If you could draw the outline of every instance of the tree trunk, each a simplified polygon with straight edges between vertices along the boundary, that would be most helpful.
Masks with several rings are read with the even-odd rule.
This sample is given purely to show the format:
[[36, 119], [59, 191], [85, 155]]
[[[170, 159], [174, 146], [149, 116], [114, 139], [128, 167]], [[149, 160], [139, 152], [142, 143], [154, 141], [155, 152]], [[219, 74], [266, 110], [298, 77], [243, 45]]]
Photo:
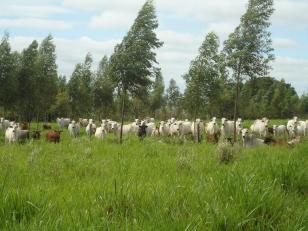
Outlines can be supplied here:
[[124, 117], [125, 107], [125, 103], [126, 91], [123, 87], [122, 97], [122, 101], [121, 116], [121, 121], [120, 136], [120, 144], [122, 144], [123, 140], [123, 131]]
[[37, 113], [36, 124], [37, 122], [36, 127], [37, 132], [38, 131], [39, 125], [39, 113]]
[[197, 127], [197, 142], [200, 143], [201, 143], [200, 130], [200, 125], [198, 122]]
[[236, 92], [235, 97], [234, 114], [234, 129], [233, 138], [233, 142], [236, 143], [237, 139], [236, 127], [236, 123], [238, 115], [238, 107], [239, 91], [240, 78], [241, 68], [241, 63], [240, 65], [239, 63], [238, 68], [236, 75]]

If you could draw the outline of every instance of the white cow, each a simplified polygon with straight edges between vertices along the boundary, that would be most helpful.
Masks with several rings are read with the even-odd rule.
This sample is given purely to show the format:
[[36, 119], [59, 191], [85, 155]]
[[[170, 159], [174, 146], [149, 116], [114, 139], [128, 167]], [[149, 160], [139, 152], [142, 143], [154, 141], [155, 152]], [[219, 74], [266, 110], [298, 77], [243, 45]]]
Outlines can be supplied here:
[[242, 134], [243, 147], [252, 147], [261, 146], [265, 145], [264, 140], [256, 138], [254, 134], [249, 134], [249, 130], [245, 128], [244, 130], [243, 128], [241, 132]]
[[150, 122], [148, 123], [141, 123], [141, 125], [144, 124], [147, 126], [146, 129], [146, 135], [149, 136], [154, 136], [155, 130], [156, 130], [156, 126], [154, 122]]
[[191, 128], [193, 136], [195, 136], [196, 135], [198, 131], [198, 126], [199, 128], [199, 135], [201, 135], [203, 133], [204, 129], [204, 123], [200, 120], [202, 119], [195, 119], [197, 120], [193, 122], [191, 126]]
[[269, 120], [267, 118], [263, 118], [262, 120], [257, 119], [257, 121], [256, 119], [252, 125], [251, 124], [250, 130], [255, 134], [259, 135], [261, 137], [266, 137], [268, 133], [268, 126]]
[[170, 127], [171, 123], [169, 122], [161, 121], [159, 127], [159, 133], [161, 136], [165, 136], [169, 135], [170, 131]]
[[216, 117], [215, 117], [208, 123], [207, 124], [205, 129], [206, 131], [206, 133], [212, 136], [217, 135], [219, 132], [219, 127], [216, 121]]
[[72, 137], [76, 137], [78, 136], [80, 131], [80, 127], [79, 123], [77, 123], [73, 120], [68, 126], [68, 131], [70, 136]]
[[242, 119], [240, 118], [238, 118], [236, 122], [236, 131], [238, 135], [240, 134], [243, 127], [242, 126]]
[[306, 129], [307, 131], [306, 126], [306, 122], [304, 121], [298, 121], [296, 127], [296, 131], [295, 131], [297, 136], [306, 136]]
[[6, 129], [5, 134], [5, 142], [8, 143], [13, 143], [17, 141], [18, 139], [18, 131], [17, 131], [18, 129], [16, 125], [12, 125], [14, 126], [10, 126]]
[[274, 136], [282, 136], [287, 134], [287, 127], [284, 125], [273, 125], [273, 128]]
[[171, 123], [171, 124], [176, 122], [176, 120], [173, 116], [172, 118], [167, 121]]
[[130, 132], [135, 133], [133, 134], [137, 134], [139, 130], [139, 125], [140, 127], [141, 121], [139, 119], [135, 119], [135, 121], [129, 125], [132, 126], [130, 128]]
[[172, 136], [178, 135], [180, 134], [179, 131], [179, 125], [184, 121], [175, 121], [175, 122], [170, 124], [169, 135]]
[[290, 137], [294, 138], [296, 135], [297, 126], [298, 122], [298, 118], [296, 117], [292, 118], [294, 119], [288, 120], [287, 125], [287, 130], [289, 134]]
[[[105, 119], [107, 126], [106, 131], [108, 132], [106, 133], [111, 133], [112, 132], [111, 128], [113, 123], [114, 123], [116, 122], [109, 119], [107, 119], [106, 121]], [[102, 122], [104, 121], [103, 119]]]
[[93, 135], [94, 133], [95, 135], [96, 127], [96, 126], [92, 119], [89, 119], [89, 122], [86, 128], [86, 134], [89, 136]]
[[[132, 124], [125, 124], [127, 125], [123, 125], [122, 132], [123, 135], [127, 135], [132, 132]], [[121, 124], [119, 124], [117, 132], [119, 136], [120, 135], [121, 129]], [[139, 125], [138, 128], [139, 130]]]
[[80, 122], [81, 126], [86, 127], [87, 126], [89, 122], [88, 119], [79, 118], [79, 124]]
[[159, 128], [160, 127], [155, 127], [155, 129], [153, 133], [152, 132], [153, 136], [159, 136], [160, 135]]
[[206, 134], [206, 138], [207, 142], [212, 142], [217, 143], [219, 139], [220, 134], [220, 130], [218, 125], [216, 121], [216, 120], [215, 116], [211, 121], [207, 123], [205, 130]]
[[10, 125], [10, 121], [5, 119], [1, 117], [0, 120], [0, 129], [6, 130]]
[[234, 133], [234, 121], [228, 120], [226, 118], [222, 118], [221, 123], [222, 124], [221, 127], [221, 132], [222, 136], [227, 137], [229, 137], [233, 135]]
[[58, 124], [61, 128], [68, 127], [69, 124], [71, 120], [68, 118], [57, 118], [57, 122]]
[[102, 131], [105, 132], [106, 135], [108, 132], [109, 124], [109, 120], [102, 120], [101, 127], [103, 128]]
[[113, 121], [109, 121], [108, 124], [108, 131], [112, 133], [116, 134], [117, 131], [119, 126], [120, 126], [117, 122]]
[[99, 139], [103, 139], [105, 138], [107, 134], [106, 125], [107, 125], [106, 123], [102, 123], [101, 126], [96, 129], [95, 133], [95, 137]]
[[183, 121], [185, 122], [179, 122], [179, 134], [182, 138], [186, 136], [187, 135], [192, 134], [192, 123], [188, 121]]

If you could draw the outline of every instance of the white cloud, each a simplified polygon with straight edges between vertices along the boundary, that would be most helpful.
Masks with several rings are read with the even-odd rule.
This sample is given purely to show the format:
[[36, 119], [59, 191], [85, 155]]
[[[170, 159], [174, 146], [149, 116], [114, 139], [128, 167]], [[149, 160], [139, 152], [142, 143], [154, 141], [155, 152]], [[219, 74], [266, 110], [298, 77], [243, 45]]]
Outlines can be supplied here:
[[[158, 12], [171, 16], [175, 16], [183, 19], [187, 18], [197, 20], [197, 21], [219, 26], [218, 30], [221, 30], [229, 32], [230, 30], [226, 28], [226, 23], [233, 26], [238, 24], [241, 16], [245, 11], [248, 1], [249, 0], [239, 0], [235, 1], [225, 0], [196, 0], [192, 1], [182, 0], [156, 0], [155, 3]], [[141, 7], [145, 0], [128, 0], [130, 1], [115, 0], [111, 1], [107, 0], [90, 0], [86, 1], [82, 0], [63, 0], [63, 6], [85, 10], [91, 10], [97, 12], [101, 12], [101, 15], [93, 19], [97, 20], [101, 17], [104, 22], [102, 27], [108, 27], [108, 20], [106, 20], [106, 12], [115, 12], [119, 11], [124, 13], [121, 18], [126, 18], [126, 16], [137, 12]], [[303, 0], [275, 0], [275, 11], [273, 17], [273, 25], [287, 26], [294, 28], [306, 28], [308, 19], [308, 2]], [[120, 23], [121, 27], [124, 24]], [[117, 20], [123, 21], [118, 18]]]
[[156, 3], [158, 10], [172, 12], [181, 17], [188, 17], [196, 19], [205, 22], [212, 22], [227, 21], [225, 20], [232, 21], [238, 21], [240, 16], [244, 11], [246, 3], [247, 5], [247, 0], [239, 0], [235, 1], [225, 0], [215, 0], [217, 1], [209, 0], [196, 0], [192, 1], [182, 0], [173, 0], [169, 1], [161, 0], [157, 0]]
[[48, 29], [63, 30], [72, 28], [72, 24], [71, 23], [59, 20], [40, 19], [38, 18], [27, 18], [11, 19], [7, 19], [4, 18], [0, 19], [0, 28], [8, 29], [15, 28], [23, 28], [44, 29]]
[[82, 0], [63, 0], [63, 4], [64, 6], [76, 9], [83, 10], [88, 10], [102, 12], [112, 10], [110, 11], [124, 10], [127, 12], [134, 12], [139, 9], [141, 8], [145, 1], [143, 0], [124, 0], [126, 1], [118, 0], [111, 0], [113, 1], [107, 0], [86, 0], [88, 1]]
[[236, 23], [226, 22], [219, 22], [217, 23], [210, 23], [208, 29], [208, 31], [213, 31], [220, 37], [218, 38], [226, 39], [230, 33], [232, 33], [237, 25]]
[[[244, 11], [248, 0], [239, 0], [235, 1], [225, 0], [214, 1], [210, 0], [194, 0], [193, 5], [191, 1], [183, 0], [156, 0], [155, 4], [157, 8], [157, 12], [161, 12], [166, 15], [184, 19], [188, 17], [188, 18], [207, 23], [215, 24], [219, 26], [218, 33], [228, 31], [231, 29], [226, 30], [226, 27], [230, 25], [236, 25], [239, 21], [240, 16]], [[99, 28], [97, 27], [105, 28], [128, 27], [132, 24], [134, 17], [145, 2], [144, 0], [133, 0], [125, 1], [115, 0], [111, 1], [107, 0], [90, 0], [86, 1], [82, 0], [63, 0], [63, 6], [83, 10], [89, 10], [101, 13], [93, 17], [92, 17], [89, 25], [92, 28]]]
[[167, 84], [171, 78], [175, 79], [182, 90], [184, 89], [185, 85], [182, 75], [186, 73], [189, 67], [190, 63], [196, 56], [203, 39], [203, 35], [197, 35], [189, 33], [181, 33], [169, 30], [165, 30], [161, 31], [157, 31], [158, 38], [162, 41], [164, 41], [163, 47], [158, 50], [157, 54], [157, 59], [160, 64], [166, 84]]
[[297, 43], [293, 40], [286, 38], [276, 38], [274, 39], [273, 40], [273, 44], [274, 48], [295, 48], [297, 45]]
[[15, 16], [18, 17], [34, 17], [32, 16], [39, 17], [43, 17], [43, 18], [56, 14], [63, 14], [72, 13], [72, 11], [62, 7], [50, 5], [42, 5], [26, 4], [28, 5], [22, 4], [24, 5], [18, 4], [8, 4], [0, 3], [0, 9], [1, 7], [0, 16], [11, 17]]
[[277, 78], [278, 79], [282, 79], [282, 78], [286, 80], [286, 82], [292, 83], [292, 85], [296, 88], [299, 93], [303, 93], [304, 92], [308, 93], [308, 59], [304, 59], [285, 57], [278, 56], [273, 64], [273, 69], [272, 73], [273, 77]]
[[[118, 11], [107, 11], [97, 16], [92, 17], [89, 24], [90, 28], [117, 28], [115, 29], [122, 28], [129, 28], [133, 23], [134, 19], [136, 16], [136, 14], [127, 13]], [[125, 17], [122, 16], [126, 15], [125, 16]]]
[[307, 22], [308, 20], [308, 2], [303, 0], [276, 0], [275, 5], [276, 10], [275, 11], [273, 17], [273, 24], [277, 24], [281, 26], [287, 26], [290, 28], [300, 29], [307, 28], [308, 26]]
[[[112, 54], [114, 47], [119, 41], [117, 40], [111, 40], [97, 41], [85, 36], [77, 39], [54, 38], [56, 49], [58, 69], [60, 74], [64, 74], [69, 77], [71, 74], [76, 64], [82, 62], [84, 59], [86, 54], [89, 52], [92, 54], [94, 62], [93, 65], [93, 70], [97, 69], [98, 63], [103, 56]], [[35, 39], [39, 42], [44, 38], [38, 37], [26, 37], [18, 36], [16, 37], [11, 37], [11, 44], [13, 50], [21, 51], [28, 46]]]

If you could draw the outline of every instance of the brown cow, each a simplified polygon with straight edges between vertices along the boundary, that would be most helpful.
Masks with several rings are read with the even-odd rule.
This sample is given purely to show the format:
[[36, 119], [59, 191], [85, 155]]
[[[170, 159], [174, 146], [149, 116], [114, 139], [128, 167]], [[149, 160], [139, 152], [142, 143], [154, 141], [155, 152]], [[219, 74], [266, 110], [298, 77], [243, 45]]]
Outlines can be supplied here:
[[52, 126], [49, 124], [43, 124], [42, 127], [43, 125], [43, 129], [48, 130], [48, 129], [52, 129]]
[[20, 125], [20, 129], [23, 130], [29, 130], [29, 127], [28, 123], [22, 122]]
[[60, 141], [60, 133], [63, 131], [59, 131], [55, 130], [56, 131], [51, 131], [46, 133], [46, 141], [57, 143], [61, 142]]
[[41, 135], [40, 132], [41, 131], [35, 130], [37, 131], [33, 131], [32, 136], [33, 139], [35, 140], [39, 140]]
[[218, 132], [212, 135], [207, 133], [206, 136], [206, 140], [208, 143], [212, 143], [217, 144], [219, 140], [220, 136], [220, 131], [218, 131]]

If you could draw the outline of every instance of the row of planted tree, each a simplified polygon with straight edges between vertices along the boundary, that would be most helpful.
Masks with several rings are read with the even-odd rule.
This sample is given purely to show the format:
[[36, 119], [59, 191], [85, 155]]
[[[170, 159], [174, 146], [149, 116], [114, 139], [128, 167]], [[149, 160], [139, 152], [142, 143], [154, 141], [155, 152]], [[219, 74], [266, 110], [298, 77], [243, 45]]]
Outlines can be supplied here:
[[164, 45], [157, 37], [155, 32], [158, 24], [153, 4], [151, 0], [145, 2], [134, 23], [120, 44], [116, 45], [114, 52], [110, 57], [104, 56], [100, 62], [97, 71], [93, 72], [92, 59], [91, 54], [87, 54], [84, 61], [76, 65], [70, 78], [58, 75], [56, 61], [56, 47], [50, 34], [39, 44], [35, 40], [20, 53], [11, 51], [8, 33], [3, 36], [0, 47], [0, 113], [5, 116], [25, 121], [38, 120], [51, 120], [57, 117], [87, 117], [120, 119], [125, 114], [126, 119], [149, 116], [164, 119], [172, 117], [208, 118], [214, 115], [232, 118], [240, 114], [242, 118], [255, 118], [263, 116], [274, 118], [288, 118], [294, 115], [308, 115], [308, 95], [299, 96], [295, 90], [290, 84], [268, 77], [271, 62], [274, 58], [271, 40], [271, 35], [268, 29], [270, 25], [270, 17], [273, 12], [273, 0], [250, 0], [246, 12], [241, 18], [240, 24], [223, 44], [223, 49], [219, 50], [220, 44], [218, 36], [214, 32], [208, 33], [199, 49], [199, 54], [191, 63], [189, 70], [182, 76], [187, 84], [183, 94], [173, 78], [165, 89], [163, 77], [156, 58], [155, 50]]

